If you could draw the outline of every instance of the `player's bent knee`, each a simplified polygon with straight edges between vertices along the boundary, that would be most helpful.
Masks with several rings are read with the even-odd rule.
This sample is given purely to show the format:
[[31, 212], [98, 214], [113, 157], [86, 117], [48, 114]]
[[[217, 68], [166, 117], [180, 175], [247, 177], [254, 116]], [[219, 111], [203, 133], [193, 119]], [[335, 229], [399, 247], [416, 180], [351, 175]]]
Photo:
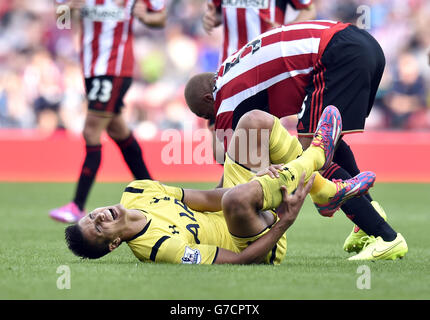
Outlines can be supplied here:
[[259, 110], [253, 110], [244, 114], [239, 121], [237, 128], [254, 129], [270, 129], [273, 127], [273, 123], [274, 121], [273, 116], [266, 112]]
[[107, 131], [108, 136], [112, 139], [117, 142], [121, 141], [127, 138], [130, 134], [130, 132], [129, 131], [125, 132], [117, 129], [114, 129], [108, 128]]
[[92, 145], [99, 144], [100, 142], [100, 138], [101, 132], [97, 128], [89, 127], [85, 127], [82, 134], [87, 145]]
[[225, 193], [222, 199], [222, 206], [224, 214], [230, 217], [230, 218], [239, 217], [247, 213], [248, 209], [250, 208], [250, 204], [249, 200], [247, 196], [242, 193], [244, 192], [237, 187], [232, 189]]

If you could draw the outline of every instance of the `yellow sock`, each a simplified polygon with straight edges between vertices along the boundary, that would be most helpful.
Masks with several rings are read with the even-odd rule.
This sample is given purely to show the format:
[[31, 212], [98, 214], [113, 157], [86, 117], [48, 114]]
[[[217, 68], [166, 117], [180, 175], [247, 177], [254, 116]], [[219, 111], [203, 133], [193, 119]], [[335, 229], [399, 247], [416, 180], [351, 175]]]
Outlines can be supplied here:
[[282, 171], [279, 178], [273, 179], [268, 176], [254, 178], [259, 181], [263, 189], [264, 199], [263, 210], [276, 208], [281, 202], [282, 198], [280, 187], [285, 184], [289, 193], [293, 192], [297, 188], [302, 172], [305, 172], [305, 181], [306, 183], [315, 171], [316, 176], [310, 192], [311, 197], [314, 202], [323, 204], [328, 202], [331, 197], [336, 193], [336, 187], [334, 183], [324, 178], [315, 170], [320, 168], [324, 160], [324, 152], [321, 148], [310, 146], [304, 153], [300, 143], [297, 138], [291, 135], [282, 125], [277, 117], [274, 117], [274, 122], [270, 136], [269, 145], [270, 161], [274, 164], [284, 163], [288, 169]]
[[285, 166], [289, 168], [294, 168], [298, 174], [298, 179], [305, 171], [305, 183], [309, 179], [314, 171], [316, 171], [321, 167], [324, 160], [324, 154], [322, 149], [314, 147], [309, 147], [300, 157], [289, 162]]
[[[315, 179], [312, 187], [310, 191], [310, 195], [314, 203], [323, 204], [328, 203], [335, 194], [337, 190], [336, 185], [332, 181], [328, 180], [321, 176], [321, 174], [314, 170], [320, 169], [325, 158], [324, 152], [321, 148], [317, 147], [310, 146], [303, 154], [302, 156], [292, 162], [288, 163], [288, 167], [293, 167], [299, 172], [306, 172], [305, 178], [305, 182], [307, 182], [312, 174], [312, 173], [316, 173]], [[300, 173], [299, 178], [302, 174]]]
[[[285, 166], [286, 170], [280, 171], [280, 178], [272, 178], [267, 175], [253, 178], [258, 181], [262, 187], [264, 200], [262, 210], [268, 210], [273, 209], [279, 206], [282, 200], [282, 194], [280, 190], [281, 186], [286, 186], [289, 193], [293, 192], [297, 188], [299, 181], [301, 175], [298, 174], [299, 171], [294, 167]], [[324, 178], [317, 172], [314, 172], [316, 175], [310, 194], [313, 203], [322, 204], [328, 203], [330, 199], [334, 196], [337, 190], [335, 183]], [[305, 181], [309, 180], [310, 175], [305, 177]]]
[[285, 164], [295, 159], [303, 153], [303, 149], [300, 143], [296, 137], [291, 135], [282, 125], [277, 117], [274, 117], [274, 122], [270, 136], [269, 145], [270, 162], [273, 164]]
[[280, 171], [280, 174], [278, 178], [272, 178], [267, 175], [256, 177], [253, 179], [258, 181], [262, 187], [263, 191], [263, 205], [262, 210], [268, 210], [273, 209], [279, 206], [282, 200], [282, 194], [280, 188], [281, 186], [285, 185], [289, 193], [293, 192], [297, 187], [299, 179], [295, 168], [286, 168], [286, 170]]
[[316, 174], [314, 182], [310, 191], [310, 195], [313, 202], [319, 204], [324, 204], [329, 202], [330, 198], [332, 198], [335, 194], [337, 190], [336, 186], [333, 182], [328, 180], [323, 177], [317, 171]]
[[[285, 165], [283, 170], [281, 170], [279, 178], [272, 178], [267, 175], [255, 178], [262, 186], [264, 198], [263, 209], [264, 210], [276, 208], [282, 202], [282, 194], [279, 188], [283, 185], [286, 186], [289, 193], [293, 192], [297, 187], [301, 176], [304, 171], [305, 175], [305, 182], [307, 182], [313, 173], [320, 168], [324, 159], [324, 155], [322, 149], [314, 147], [309, 147], [301, 156]], [[336, 192], [336, 186], [333, 182], [326, 179], [316, 172], [314, 184], [311, 190], [311, 196], [313, 201], [320, 204], [327, 203], [331, 197], [333, 197]]]

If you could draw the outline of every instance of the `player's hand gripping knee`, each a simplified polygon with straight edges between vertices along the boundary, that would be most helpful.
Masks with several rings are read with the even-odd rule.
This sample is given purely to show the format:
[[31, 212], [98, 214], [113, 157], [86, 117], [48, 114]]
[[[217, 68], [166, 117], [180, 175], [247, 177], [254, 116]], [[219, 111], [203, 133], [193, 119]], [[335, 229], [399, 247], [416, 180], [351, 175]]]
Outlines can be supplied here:
[[268, 175], [272, 178], [278, 178], [279, 176], [279, 170], [282, 170], [283, 164], [273, 164], [268, 167], [261, 170], [256, 173], [256, 176], [261, 176]]
[[291, 194], [289, 194], [287, 188], [284, 186], [281, 187], [282, 197], [282, 201], [276, 210], [277, 215], [279, 216], [280, 220], [292, 224], [295, 220], [302, 206], [307, 195], [310, 191], [313, 184], [315, 178], [315, 174], [313, 174], [305, 186], [305, 174], [303, 173], [300, 179], [297, 189]]

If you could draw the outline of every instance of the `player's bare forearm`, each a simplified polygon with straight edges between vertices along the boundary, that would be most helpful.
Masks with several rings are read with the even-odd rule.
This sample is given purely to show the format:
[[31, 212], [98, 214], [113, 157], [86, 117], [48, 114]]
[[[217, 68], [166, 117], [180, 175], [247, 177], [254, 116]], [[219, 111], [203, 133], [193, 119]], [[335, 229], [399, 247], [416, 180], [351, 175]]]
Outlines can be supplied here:
[[166, 22], [167, 15], [166, 10], [162, 10], [164, 11], [158, 12], [148, 13], [145, 18], [145, 20], [141, 19], [142, 22], [146, 25], [150, 27], [158, 28], [162, 28], [165, 26]]
[[264, 235], [256, 241], [239, 253], [237, 253], [224, 249], [220, 248], [216, 259], [214, 263], [217, 264], [255, 264], [262, 263], [266, 256], [279, 240], [290, 226], [293, 224], [294, 220], [289, 220], [285, 219], [279, 221]]
[[215, 261], [216, 264], [250, 264], [263, 262], [266, 256], [282, 236], [295, 221], [307, 195], [309, 193], [316, 175], [312, 175], [305, 186], [305, 174], [303, 173], [300, 179], [298, 187], [293, 194], [289, 194], [285, 186], [281, 186], [282, 197], [282, 201], [276, 210], [279, 217], [278, 222], [264, 235], [255, 241], [238, 254], [228, 250], [220, 249], [216, 260]]
[[223, 195], [230, 189], [224, 188], [215, 188], [217, 189], [205, 190], [184, 189], [184, 198], [183, 202], [190, 208], [197, 211], [203, 211], [216, 212], [222, 210], [221, 201]]
[[78, 53], [81, 49], [81, 45], [80, 41], [82, 34], [83, 31], [81, 25], [81, 10], [85, 3], [80, 6], [79, 7], [79, 3], [72, 7], [71, 16], [72, 36], [74, 47]]
[[158, 11], [150, 11], [144, 3], [143, 1], [137, 1], [133, 8], [133, 15], [139, 19], [142, 23], [149, 27], [158, 28], [162, 28], [165, 26], [167, 18], [167, 10], [165, 9]]
[[213, 28], [218, 27], [222, 22], [222, 18], [221, 7], [216, 7], [213, 3], [209, 2], [207, 4], [207, 8], [203, 17], [203, 27], [205, 31], [209, 34], [212, 32]]
[[316, 19], [317, 14], [316, 12], [316, 8], [314, 4], [311, 4], [310, 6], [304, 9], [300, 10], [299, 14], [293, 22], [298, 22], [303, 21], [312, 20]]

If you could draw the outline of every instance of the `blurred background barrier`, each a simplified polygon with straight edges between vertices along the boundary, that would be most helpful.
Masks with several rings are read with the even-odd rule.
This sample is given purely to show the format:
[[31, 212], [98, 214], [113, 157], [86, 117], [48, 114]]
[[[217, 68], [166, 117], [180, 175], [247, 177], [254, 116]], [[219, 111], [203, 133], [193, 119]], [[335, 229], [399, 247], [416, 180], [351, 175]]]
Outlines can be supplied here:
[[[0, 132], [0, 181], [21, 182], [72, 182], [76, 180], [82, 161], [84, 149], [82, 139], [79, 135], [60, 131], [48, 137], [36, 131], [7, 130]], [[430, 156], [430, 132], [366, 132], [361, 134], [347, 135], [345, 139], [350, 145], [356, 155], [361, 170], [370, 170], [376, 173], [378, 182], [430, 182], [429, 160]], [[162, 141], [161, 136], [157, 135], [151, 139], [138, 141], [144, 150], [144, 158], [155, 179], [162, 181], [183, 182], [217, 182], [222, 174], [222, 166], [215, 164], [197, 164], [195, 160], [188, 165], [185, 160], [180, 164], [164, 164], [162, 158], [163, 148], [175, 148], [182, 151], [183, 158], [185, 148], [189, 148], [189, 138], [177, 143]], [[103, 143], [104, 153], [98, 181], [109, 182], [127, 182], [132, 180], [132, 176], [128, 170], [119, 152], [114, 152], [117, 147], [109, 138], [103, 137]], [[200, 143], [194, 141], [192, 150], [193, 154]]]

